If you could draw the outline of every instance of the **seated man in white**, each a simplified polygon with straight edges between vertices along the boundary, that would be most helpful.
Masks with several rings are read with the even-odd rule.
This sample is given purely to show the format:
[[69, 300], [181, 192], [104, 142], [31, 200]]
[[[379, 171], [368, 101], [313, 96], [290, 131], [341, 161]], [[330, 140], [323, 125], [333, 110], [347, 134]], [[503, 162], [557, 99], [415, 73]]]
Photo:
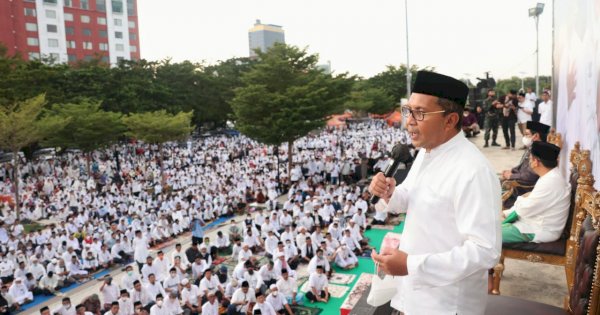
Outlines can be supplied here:
[[317, 267], [317, 272], [310, 275], [309, 280], [308, 279], [310, 288], [308, 292], [306, 293], [306, 297], [312, 302], [322, 302], [327, 303], [330, 297], [328, 289], [328, 281], [326, 275], [325, 277], [323, 266], [319, 265]]
[[502, 237], [503, 243], [527, 242], [552, 242], [559, 239], [567, 221], [570, 201], [570, 185], [561, 174], [557, 167], [560, 148], [552, 144], [538, 141], [532, 144], [529, 162], [531, 169], [540, 177], [528, 196], [519, 196], [510, 210], [503, 211], [505, 218], [502, 224]]
[[342, 246], [338, 248], [334, 254], [335, 258], [334, 260], [337, 265], [341, 268], [346, 270], [354, 268], [358, 265], [358, 260], [356, 256], [353, 251], [349, 250], [349, 249], [346, 245], [342, 245]]
[[14, 280], [9, 289], [9, 293], [17, 304], [21, 305], [33, 301], [33, 294], [27, 288], [23, 283], [23, 279], [18, 277]]

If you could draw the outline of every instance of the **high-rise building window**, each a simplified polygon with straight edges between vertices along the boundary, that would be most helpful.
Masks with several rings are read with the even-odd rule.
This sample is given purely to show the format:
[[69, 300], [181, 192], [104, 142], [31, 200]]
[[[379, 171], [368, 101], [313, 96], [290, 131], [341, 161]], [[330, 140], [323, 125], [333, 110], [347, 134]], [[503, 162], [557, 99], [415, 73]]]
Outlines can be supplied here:
[[118, 63], [119, 62], [120, 62], [124, 60], [125, 58], [121, 56], [119, 56], [116, 58]]
[[98, 17], [97, 19], [97, 23], [100, 25], [106, 25], [107, 21], [105, 17]]
[[99, 37], [104, 38], [108, 37], [107, 36], [107, 31], [105, 30], [99, 30]]
[[137, 52], [137, 46], [131, 45], [130, 46], [130, 51], [133, 52]]
[[77, 59], [76, 55], [72, 54], [68, 54], [68, 62], [73, 62], [77, 61]]
[[136, 25], [135, 21], [128, 21], [128, 24], [129, 28], [133, 29], [137, 26]]
[[39, 52], [30, 52], [28, 53], [29, 59], [30, 60], [39, 60], [40, 58], [41, 57]]
[[113, 0], [111, 1], [112, 9], [113, 13], [123, 13], [123, 4], [122, 0]]
[[106, 12], [106, 4], [105, 0], [96, 0], [96, 10], [100, 12]]
[[64, 13], [64, 20], [67, 21], [73, 21], [74, 19], [73, 14], [71, 13]]
[[92, 50], [93, 49], [92, 42], [85, 42], [84, 40], [83, 45], [83, 49], [90, 50]]
[[83, 59], [85, 61], [90, 61], [94, 58], [90, 55], [85, 55]]
[[100, 43], [99, 46], [99, 50], [104, 51], [108, 51], [108, 43]]
[[115, 38], [120, 39], [124, 38], [123, 37], [123, 33], [118, 31], [116, 32], [115, 33]]
[[64, 6], [67, 7], [71, 7], [73, 6], [72, 1], [73, 0], [63, 0], [64, 2]]
[[47, 18], [54, 19], [56, 18], [56, 11], [54, 10], [46, 10], [45, 13]]
[[73, 35], [75, 34], [74, 29], [73, 27], [66, 27], [65, 30], [66, 35]]
[[58, 39], [48, 39], [48, 46], [51, 47], [55, 48], [59, 46], [59, 42]]
[[114, 19], [114, 25], [117, 26], [122, 26], [122, 20], [120, 19]]
[[118, 51], [124, 51], [124, 45], [122, 44], [116, 44], [115, 46], [115, 50]]
[[80, 8], [85, 10], [89, 10], [89, 0], [80, 0]]
[[67, 48], [72, 49], [76, 49], [76, 42], [73, 40], [68, 40], [70, 41], [66, 41], [66, 44]]
[[47, 32], [52, 33], [57, 33], [57, 25], [49, 24], [47, 24]]
[[107, 56], [102, 56], [101, 61], [105, 63], [109, 63], [109, 57]]
[[60, 58], [59, 54], [57, 53], [50, 53], [49, 55], [50, 59], [54, 62], [58, 62]]
[[82, 31], [83, 36], [92, 36], [92, 31], [90, 29], [84, 28]]
[[29, 31], [36, 31], [38, 30], [37, 25], [36, 23], [26, 23], [26, 30]]
[[128, 16], [134, 16], [136, 15], [135, 11], [134, 0], [127, 0], [127, 10]]
[[81, 15], [81, 22], [84, 23], [90, 23], [90, 17], [86, 15]]
[[57, 4], [57, 0], [44, 0], [43, 2], [46, 4]]
[[27, 44], [30, 46], [39, 46], [39, 42], [38, 38], [29, 37], [28, 39], [27, 37]]
[[129, 35], [129, 39], [132, 40], [137, 40], [137, 35], [135, 33], [131, 33], [130, 31]]
[[36, 15], [36, 9], [32, 8], [24, 8], [24, 15], [26, 16], [30, 16], [35, 17]]

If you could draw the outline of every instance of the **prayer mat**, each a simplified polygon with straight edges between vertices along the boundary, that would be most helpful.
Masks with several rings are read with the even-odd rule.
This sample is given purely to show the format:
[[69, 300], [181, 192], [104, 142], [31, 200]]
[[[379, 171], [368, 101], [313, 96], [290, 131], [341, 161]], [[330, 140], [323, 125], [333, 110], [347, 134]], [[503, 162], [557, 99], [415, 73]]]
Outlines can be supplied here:
[[296, 273], [296, 279], [297, 283], [299, 283], [307, 279], [308, 279], [309, 275], [308, 269], [308, 265], [299, 265], [295, 271]]
[[218, 258], [213, 261], [213, 265], [215, 265], [215, 266], [220, 264], [226, 261], [228, 259], [224, 257], [220, 257]]
[[297, 315], [318, 315], [322, 310], [323, 309], [299, 305], [294, 306], [290, 305], [293, 312]]
[[[329, 292], [332, 298], [342, 298], [346, 293], [349, 289], [349, 287], [340, 285], [333, 284], [329, 283], [328, 288]], [[305, 293], [309, 291], [310, 289], [309, 281], [307, 281], [302, 285], [301, 290], [301, 292]]]
[[356, 283], [342, 304], [341, 308], [342, 312], [347, 314], [351, 312], [357, 305], [363, 296], [369, 291], [373, 274], [364, 273], [361, 274]]
[[356, 276], [357, 275], [349, 274], [333, 273], [331, 278], [329, 279], [329, 283], [334, 284], [347, 285], [353, 282]]
[[391, 225], [372, 225], [372, 229], [385, 230], [391, 231], [395, 229], [395, 226]]
[[365, 249], [359, 257], [367, 258], [371, 258], [371, 254], [372, 250], [371, 249], [367, 249], [366, 251]]

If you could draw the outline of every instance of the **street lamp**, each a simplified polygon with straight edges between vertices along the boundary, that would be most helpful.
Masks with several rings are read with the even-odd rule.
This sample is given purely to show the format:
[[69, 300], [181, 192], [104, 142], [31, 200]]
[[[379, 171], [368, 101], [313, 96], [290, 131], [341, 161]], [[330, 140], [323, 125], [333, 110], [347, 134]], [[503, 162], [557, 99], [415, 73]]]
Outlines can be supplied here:
[[525, 91], [523, 90], [525, 90], [524, 87], [524, 77], [526, 73], [522, 71], [518, 73], [522, 76], [520, 77], [521, 81], [521, 90]]
[[[405, 0], [405, 10], [406, 32], [406, 43], [407, 57], [406, 68], [407, 90], [407, 99], [409, 99], [411, 94], [411, 76], [412, 76], [409, 59], [409, 47], [408, 26], [408, 0]], [[402, 129], [406, 129], [406, 123], [405, 119], [402, 119]]]
[[533, 17], [535, 19], [536, 31], [536, 75], [535, 79], [536, 85], [536, 95], [539, 96], [539, 33], [538, 31], [539, 17], [542, 13], [544, 8], [544, 3], [537, 3], [537, 4], [534, 8], [530, 8], [528, 11], [529, 13], [529, 17]]

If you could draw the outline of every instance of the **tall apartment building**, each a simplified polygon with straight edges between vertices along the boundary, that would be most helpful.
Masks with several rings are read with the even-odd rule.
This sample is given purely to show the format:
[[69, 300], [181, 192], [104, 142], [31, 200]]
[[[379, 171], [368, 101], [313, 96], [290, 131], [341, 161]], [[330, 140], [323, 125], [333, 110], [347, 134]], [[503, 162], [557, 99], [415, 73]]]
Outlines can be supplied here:
[[262, 24], [260, 20], [256, 20], [256, 22], [253, 27], [249, 31], [249, 47], [250, 57], [256, 57], [255, 49], [258, 48], [263, 52], [274, 45], [277, 42], [281, 43], [285, 43], [285, 36], [284, 31], [281, 26], [269, 24]]
[[48, 57], [62, 63], [80, 60], [89, 60], [97, 56], [107, 63], [115, 64], [122, 59], [140, 59], [140, 53], [137, 8], [137, 0], [0, 0], [0, 42], [8, 48], [8, 54], [18, 52], [27, 60]]

